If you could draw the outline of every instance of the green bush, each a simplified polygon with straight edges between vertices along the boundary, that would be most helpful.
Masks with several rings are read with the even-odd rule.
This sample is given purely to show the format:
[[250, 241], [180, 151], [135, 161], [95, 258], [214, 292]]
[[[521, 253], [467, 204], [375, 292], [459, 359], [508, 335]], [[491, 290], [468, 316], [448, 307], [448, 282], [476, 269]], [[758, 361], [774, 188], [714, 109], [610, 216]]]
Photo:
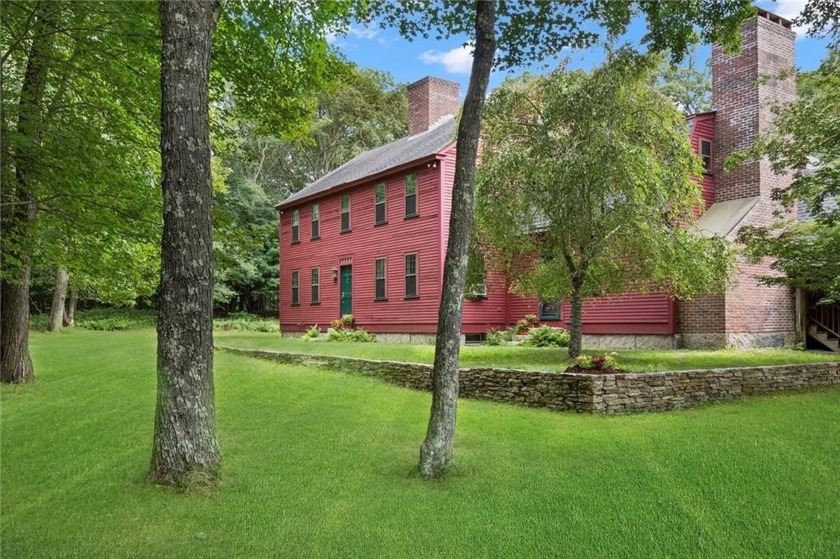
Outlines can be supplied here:
[[339, 329], [329, 328], [323, 341], [338, 342], [374, 342], [376, 339], [375, 335], [368, 332], [361, 328], [352, 330], [346, 329]]
[[485, 339], [485, 344], [489, 346], [500, 346], [504, 342], [505, 332], [503, 331], [499, 331], [494, 328], [492, 328], [486, 332]]
[[320, 335], [320, 331], [319, 326], [316, 324], [307, 330], [307, 332], [300, 338], [306, 341], [313, 340], [317, 340]]
[[279, 325], [275, 319], [269, 319], [256, 315], [244, 312], [230, 313], [226, 318], [214, 320], [214, 327], [223, 330], [232, 330], [262, 332], [279, 332]]
[[47, 331], [49, 324], [49, 314], [30, 314], [29, 321], [29, 326], [30, 330], [39, 331]]
[[156, 312], [125, 308], [102, 308], [77, 311], [75, 317], [76, 325], [80, 328], [101, 331], [116, 331], [140, 328], [153, 327], [156, 323]]
[[529, 332], [529, 337], [522, 341], [522, 345], [533, 347], [567, 347], [569, 343], [570, 337], [569, 333], [563, 329], [544, 325], [537, 327], [531, 328]]

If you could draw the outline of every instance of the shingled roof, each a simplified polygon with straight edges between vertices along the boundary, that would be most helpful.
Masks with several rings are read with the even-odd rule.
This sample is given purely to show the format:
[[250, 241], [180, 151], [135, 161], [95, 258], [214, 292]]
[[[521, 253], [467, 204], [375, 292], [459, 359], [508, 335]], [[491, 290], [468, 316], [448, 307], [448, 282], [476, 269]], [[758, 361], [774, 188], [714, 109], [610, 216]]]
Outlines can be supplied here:
[[363, 153], [315, 181], [275, 206], [276, 209], [283, 209], [305, 199], [331, 191], [360, 180], [409, 163], [427, 158], [441, 152], [455, 141], [455, 118], [451, 116], [442, 119], [427, 131], [400, 139]]

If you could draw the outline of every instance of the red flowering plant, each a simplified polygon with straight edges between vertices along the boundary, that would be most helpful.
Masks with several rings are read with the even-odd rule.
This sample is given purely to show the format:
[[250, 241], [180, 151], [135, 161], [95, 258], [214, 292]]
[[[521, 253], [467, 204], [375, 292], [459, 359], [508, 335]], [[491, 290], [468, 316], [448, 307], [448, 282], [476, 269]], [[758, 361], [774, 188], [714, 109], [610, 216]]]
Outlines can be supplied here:
[[578, 369], [585, 370], [603, 370], [608, 369], [612, 370], [617, 369], [617, 352], [612, 352], [608, 354], [589, 356], [582, 354], [575, 359], [575, 365]]

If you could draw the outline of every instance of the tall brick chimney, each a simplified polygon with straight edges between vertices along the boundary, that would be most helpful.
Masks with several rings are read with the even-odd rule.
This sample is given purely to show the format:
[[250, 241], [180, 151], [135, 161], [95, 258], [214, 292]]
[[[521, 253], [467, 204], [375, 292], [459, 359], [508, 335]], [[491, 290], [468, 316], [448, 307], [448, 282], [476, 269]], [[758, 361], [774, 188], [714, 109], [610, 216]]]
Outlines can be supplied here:
[[428, 130], [443, 117], [455, 114], [459, 107], [459, 84], [455, 82], [429, 76], [408, 85], [409, 113], [409, 136]]
[[[741, 227], [768, 225], [774, 221], [774, 210], [783, 210], [771, 197], [772, 190], [790, 185], [791, 174], [776, 175], [765, 158], [724, 172], [723, 167], [728, 155], [752, 146], [759, 134], [768, 130], [773, 120], [772, 105], [794, 101], [796, 95], [795, 80], [790, 73], [794, 68], [794, 34], [791, 22], [759, 8], [757, 16], [745, 22], [741, 30], [742, 45], [739, 54], [728, 56], [721, 47], [713, 46], [711, 62], [713, 91], [712, 99], [715, 110], [715, 134], [713, 164], [715, 187], [714, 205], [707, 212], [717, 209], [720, 215], [737, 206], [741, 207], [740, 222], [727, 236], [734, 240]], [[757, 347], [786, 345], [794, 342], [796, 335], [794, 293], [789, 287], [759, 285], [756, 276], [773, 275], [768, 261], [753, 266], [739, 257], [735, 286], [720, 295], [706, 295], [679, 304], [681, 334], [685, 347]]]

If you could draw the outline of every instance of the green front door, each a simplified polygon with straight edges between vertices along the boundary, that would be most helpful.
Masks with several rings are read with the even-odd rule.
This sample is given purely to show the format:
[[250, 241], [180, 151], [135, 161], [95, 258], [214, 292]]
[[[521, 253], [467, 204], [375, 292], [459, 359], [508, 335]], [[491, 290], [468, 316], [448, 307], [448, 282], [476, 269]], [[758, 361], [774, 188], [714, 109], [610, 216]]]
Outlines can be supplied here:
[[340, 270], [340, 311], [342, 316], [345, 315], [352, 314], [352, 266], [342, 266]]

